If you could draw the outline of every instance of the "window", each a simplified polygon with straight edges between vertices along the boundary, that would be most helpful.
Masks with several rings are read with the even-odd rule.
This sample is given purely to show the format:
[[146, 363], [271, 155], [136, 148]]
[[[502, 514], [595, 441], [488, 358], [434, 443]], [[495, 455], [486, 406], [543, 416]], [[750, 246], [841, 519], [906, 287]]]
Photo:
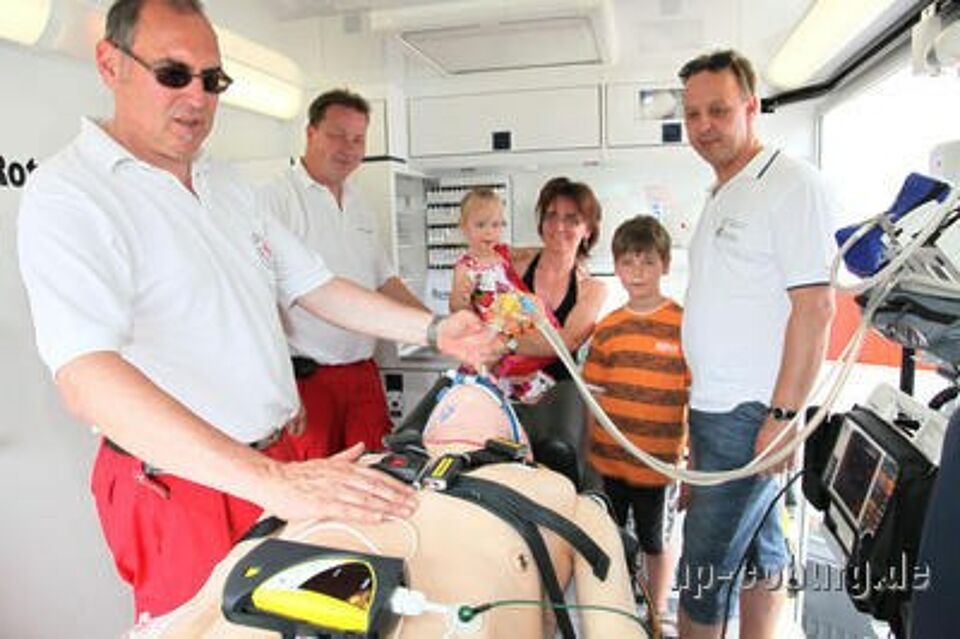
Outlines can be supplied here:
[[831, 108], [822, 117], [821, 168], [834, 185], [841, 200], [843, 212], [842, 224], [847, 224], [874, 214], [889, 207], [908, 173], [914, 172], [929, 174], [929, 158], [932, 148], [942, 142], [960, 138], [958, 119], [960, 112], [960, 81], [954, 73], [947, 73], [938, 77], [914, 76], [905, 61], [900, 67], [855, 95]]

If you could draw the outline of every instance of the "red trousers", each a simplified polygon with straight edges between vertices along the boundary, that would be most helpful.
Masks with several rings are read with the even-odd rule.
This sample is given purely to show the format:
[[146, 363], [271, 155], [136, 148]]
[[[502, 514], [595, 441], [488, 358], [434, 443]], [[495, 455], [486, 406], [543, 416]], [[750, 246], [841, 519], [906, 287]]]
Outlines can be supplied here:
[[[145, 611], [154, 616], [165, 614], [192, 598], [204, 583], [216, 565], [261, 515], [261, 507], [231, 495], [167, 474], [145, 475], [141, 460], [101, 444], [91, 477], [91, 485], [104, 535], [121, 578], [133, 586], [137, 618]], [[263, 452], [272, 458], [283, 461], [302, 459], [292, 444], [292, 438], [285, 432], [278, 441]]]
[[320, 365], [312, 375], [297, 380], [298, 388], [306, 413], [307, 421], [306, 430], [294, 443], [306, 458], [325, 457], [340, 451], [358, 442], [364, 442], [368, 450], [382, 450], [382, 437], [393, 428], [388, 413], [385, 394], [377, 366], [372, 359], [344, 365]]

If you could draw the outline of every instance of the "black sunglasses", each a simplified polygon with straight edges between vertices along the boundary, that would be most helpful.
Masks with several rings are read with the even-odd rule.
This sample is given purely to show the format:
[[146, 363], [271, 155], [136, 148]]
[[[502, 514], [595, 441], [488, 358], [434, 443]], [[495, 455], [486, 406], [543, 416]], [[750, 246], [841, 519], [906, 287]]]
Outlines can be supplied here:
[[233, 81], [220, 67], [205, 69], [195, 73], [185, 63], [174, 61], [165, 62], [154, 65], [147, 62], [134, 53], [127, 47], [111, 42], [113, 46], [152, 73], [159, 84], [165, 87], [175, 89], [183, 88], [189, 85], [194, 78], [200, 78], [204, 92], [215, 94], [219, 94], [227, 90]]

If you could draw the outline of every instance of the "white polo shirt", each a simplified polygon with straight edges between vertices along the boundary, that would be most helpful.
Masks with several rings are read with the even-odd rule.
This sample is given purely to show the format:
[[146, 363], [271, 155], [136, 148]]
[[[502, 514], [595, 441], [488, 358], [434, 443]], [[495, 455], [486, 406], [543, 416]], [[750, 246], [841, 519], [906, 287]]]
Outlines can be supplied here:
[[787, 157], [778, 150], [764, 148], [738, 174], [708, 196], [690, 247], [689, 281], [685, 300], [682, 335], [685, 354], [692, 376], [690, 403], [694, 409], [722, 413], [745, 401], [769, 402], [780, 366], [787, 320], [790, 310], [788, 291], [792, 288], [829, 283], [829, 268], [835, 249], [832, 235], [837, 204], [817, 171], [810, 165]]
[[[308, 174], [300, 161], [264, 187], [260, 194], [263, 204], [279, 221], [320, 255], [334, 274], [351, 280], [369, 289], [377, 289], [397, 273], [387, 256], [377, 233], [373, 215], [357, 191], [348, 183], [344, 186], [342, 211], [331, 191]], [[322, 364], [348, 364], [372, 357], [376, 346], [376, 338], [346, 330], [319, 319], [298, 307], [285, 309], [284, 325], [293, 354], [307, 356]]]
[[53, 373], [76, 356], [98, 351], [115, 351], [189, 409], [235, 439], [247, 442], [258, 440], [288, 419], [300, 405], [276, 305], [289, 306], [301, 295], [332, 277], [322, 261], [270, 216], [256, 208], [254, 193], [233, 170], [202, 158], [192, 163], [194, 195], [169, 173], [138, 160], [94, 122], [84, 119], [80, 135], [65, 149], [42, 164], [29, 181], [23, 195], [18, 224], [20, 267], [29, 296], [40, 354]]

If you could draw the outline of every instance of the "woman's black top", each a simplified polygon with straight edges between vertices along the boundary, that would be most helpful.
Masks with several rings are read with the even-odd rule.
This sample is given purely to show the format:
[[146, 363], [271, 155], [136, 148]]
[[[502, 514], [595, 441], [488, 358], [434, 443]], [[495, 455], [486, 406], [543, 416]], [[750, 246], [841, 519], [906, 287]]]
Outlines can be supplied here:
[[[559, 306], [554, 311], [554, 316], [563, 327], [569, 314], [576, 304], [578, 287], [576, 270], [575, 266], [570, 273], [567, 291]], [[542, 369], [556, 381], [572, 379], [564, 364], [559, 360]], [[538, 252], [523, 274], [522, 280], [531, 292], [536, 293], [534, 283], [535, 273], [541, 254]]]

